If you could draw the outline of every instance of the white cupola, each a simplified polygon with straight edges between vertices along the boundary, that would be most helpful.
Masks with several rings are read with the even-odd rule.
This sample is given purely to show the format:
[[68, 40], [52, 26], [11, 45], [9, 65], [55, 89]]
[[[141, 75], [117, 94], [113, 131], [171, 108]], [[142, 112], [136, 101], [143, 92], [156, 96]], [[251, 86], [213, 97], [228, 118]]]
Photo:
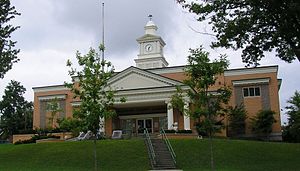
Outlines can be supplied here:
[[156, 32], [158, 28], [157, 27], [151, 19], [150, 22], [149, 20], [144, 28], [145, 30], [145, 34], [156, 35]]
[[140, 49], [139, 52], [138, 57], [139, 58], [135, 59], [136, 64], [136, 67], [143, 69], [156, 68], [160, 68], [168, 66], [168, 62], [165, 59], [163, 53], [163, 49], [166, 44], [165, 43], [161, 37], [156, 35], [156, 32], [158, 28], [152, 20], [152, 16], [150, 15], [149, 14], [150, 19], [144, 27], [145, 31], [145, 35], [137, 39], [137, 41], [139, 44]]

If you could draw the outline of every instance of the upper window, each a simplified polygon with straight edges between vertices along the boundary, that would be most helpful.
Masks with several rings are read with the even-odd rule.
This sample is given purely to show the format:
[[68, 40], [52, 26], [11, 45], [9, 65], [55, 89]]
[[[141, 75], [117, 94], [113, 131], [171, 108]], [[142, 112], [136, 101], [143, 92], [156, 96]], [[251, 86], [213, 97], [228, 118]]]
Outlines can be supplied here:
[[260, 96], [260, 87], [245, 87], [247, 88], [243, 88], [243, 91], [244, 97], [247, 97]]

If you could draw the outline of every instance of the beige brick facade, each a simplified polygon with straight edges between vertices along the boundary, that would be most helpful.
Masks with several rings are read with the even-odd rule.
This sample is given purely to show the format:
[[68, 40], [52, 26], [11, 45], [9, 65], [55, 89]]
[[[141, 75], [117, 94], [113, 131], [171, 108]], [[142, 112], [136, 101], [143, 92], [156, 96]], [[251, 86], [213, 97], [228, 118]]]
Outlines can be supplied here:
[[[279, 103], [279, 97], [278, 93], [279, 89], [279, 84], [277, 76], [277, 66], [266, 66], [268, 67], [251, 68], [247, 69], [245, 68], [232, 70], [228, 70], [223, 74], [219, 76], [216, 82], [216, 85], [211, 88], [212, 91], [224, 85], [229, 86], [232, 91], [232, 95], [230, 99], [229, 105], [233, 106], [244, 103], [248, 113], [248, 117], [246, 121], [246, 134], [251, 136], [250, 122], [250, 118], [256, 115], [259, 110], [266, 109], [270, 109], [276, 112], [275, 118], [277, 121], [273, 126], [273, 134], [280, 136], [281, 134], [281, 127]], [[126, 122], [130, 122], [134, 133], [136, 133], [139, 125], [138, 120], [143, 120], [142, 122], [146, 123], [147, 118], [151, 118], [153, 132], [159, 132], [158, 125], [161, 126], [162, 119], [166, 116], [167, 108], [164, 100], [156, 99], [156, 102], [151, 102], [154, 100], [149, 100], [149, 103], [136, 101], [131, 103], [129, 102], [121, 105], [129, 106], [125, 108], [116, 105], [116, 108], [123, 114], [122, 110], [126, 110], [122, 116], [123, 117], [116, 116], [115, 118], [106, 120], [105, 129], [107, 135], [111, 135], [114, 129], [122, 129], [122, 125], [126, 124]], [[34, 117], [33, 124], [34, 128], [45, 128], [46, 121], [42, 121], [47, 119], [47, 112], [42, 104], [49, 102], [49, 99], [57, 96], [62, 97], [60, 100], [65, 102], [64, 109], [64, 117], [72, 117], [72, 112], [74, 104], [78, 103], [79, 99], [74, 99], [71, 91], [61, 86], [51, 86], [47, 87], [40, 87], [34, 88]], [[167, 72], [161, 73], [162, 79], [168, 78], [182, 82], [187, 76], [182, 72]], [[243, 89], [248, 87], [260, 87], [260, 96], [248, 97], [243, 97]], [[181, 113], [174, 109], [173, 116], [173, 121], [178, 123], [178, 129], [181, 130], [185, 129], [184, 124], [184, 117]], [[195, 132], [195, 128], [193, 119], [190, 119], [190, 129]], [[226, 130], [223, 130], [220, 136], [226, 136]], [[141, 118], [139, 118], [139, 113], [141, 114]], [[142, 97], [140, 101], [144, 101]], [[125, 119], [123, 118], [128, 118], [131, 120]], [[150, 72], [156, 72], [155, 70]]]

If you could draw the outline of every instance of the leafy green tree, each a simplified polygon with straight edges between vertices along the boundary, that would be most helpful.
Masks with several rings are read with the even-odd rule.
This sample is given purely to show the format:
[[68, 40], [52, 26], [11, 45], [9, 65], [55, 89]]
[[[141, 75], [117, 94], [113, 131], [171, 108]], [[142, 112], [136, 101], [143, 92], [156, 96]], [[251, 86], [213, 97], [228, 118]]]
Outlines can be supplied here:
[[57, 121], [59, 125], [59, 128], [62, 130], [67, 131], [71, 131], [73, 135], [74, 136], [78, 136], [80, 132], [81, 131], [83, 130], [82, 126], [82, 122], [79, 119], [75, 118], [59, 118]]
[[180, 86], [176, 86], [176, 93], [171, 96], [171, 99], [170, 103], [173, 104], [169, 107], [174, 108], [176, 109], [182, 113], [184, 113], [184, 105], [185, 103], [183, 99], [184, 99], [184, 93]]
[[234, 107], [230, 106], [228, 110], [228, 115], [229, 123], [228, 128], [229, 126], [228, 135], [233, 137], [238, 136], [245, 134], [245, 121], [247, 117], [247, 112], [243, 104], [241, 104]]
[[[48, 104], [47, 102], [46, 110], [50, 112], [50, 117], [48, 119], [48, 125], [49, 129], [55, 128], [56, 126], [55, 122], [56, 123], [58, 118], [57, 118], [57, 114], [58, 116], [60, 112], [62, 112], [64, 111], [60, 108], [58, 99], [56, 98], [52, 99]], [[57, 119], [55, 120], [56, 117]]]
[[274, 117], [275, 112], [271, 110], [260, 110], [255, 117], [251, 118], [252, 124], [252, 131], [259, 136], [263, 136], [264, 137], [269, 138], [269, 136], [272, 131], [272, 126], [276, 121]]
[[32, 102], [27, 102], [23, 96], [26, 90], [20, 83], [20, 82], [15, 81], [11, 81], [5, 89], [4, 95], [2, 97], [2, 101], [0, 101], [0, 113], [1, 117], [0, 128], [5, 131], [4, 132], [4, 138], [7, 138], [12, 135], [19, 132], [21, 130], [29, 128], [33, 127], [28, 125], [33, 122], [29, 120], [32, 116], [32, 112], [33, 106]]
[[264, 52], [275, 50], [278, 57], [287, 62], [292, 62], [297, 57], [300, 62], [300, 2], [297, 0], [281, 0], [277, 1], [263, 0], [258, 1], [256, 0], [210, 0], [212, 1], [205, 0], [195, 1], [177, 0], [183, 7], [188, 9], [192, 13], [198, 15], [198, 21], [207, 21], [212, 25], [212, 29], [216, 34], [217, 40], [212, 43], [212, 47], [221, 47], [237, 49], [243, 49], [242, 54], [242, 60], [249, 65], [258, 65], [260, 60], [264, 57]]
[[[73, 65], [69, 60], [66, 65], [70, 67], [69, 75], [73, 78], [73, 83], [65, 85], [68, 87], [74, 92], [75, 96], [80, 98], [81, 103], [79, 108], [75, 110], [74, 116], [80, 118], [84, 123], [87, 129], [91, 131], [96, 135], [100, 128], [99, 124], [101, 118], [108, 118], [114, 116], [116, 112], [112, 108], [114, 101], [114, 91], [109, 88], [107, 84], [112, 75], [114, 70], [110, 62], [102, 61], [95, 49], [91, 49], [86, 55], [82, 55], [77, 51], [76, 56], [79, 66], [82, 67], [82, 70], [77, 70], [71, 66]], [[76, 86], [77, 83], [80, 86]]]
[[284, 129], [284, 133], [283, 131], [284, 137], [284, 138], [286, 141], [295, 142], [300, 142], [300, 92], [296, 91], [292, 97], [287, 101], [290, 105], [284, 108], [288, 109], [287, 110], [286, 114], [289, 116], [288, 119], [288, 124]]
[[[222, 105], [227, 103], [231, 95], [231, 91], [225, 86], [223, 86], [215, 91], [211, 91], [212, 86], [214, 86], [219, 75], [223, 73], [228, 66], [228, 62], [225, 55], [221, 55], [219, 59], [211, 62], [209, 58], [209, 53], [204, 51], [202, 47], [195, 49], [190, 49], [190, 54], [188, 57], [188, 64], [185, 70], [187, 78], [184, 82], [192, 88], [187, 93], [190, 100], [193, 105], [193, 109], [187, 109], [186, 113], [191, 117], [198, 120], [198, 128], [203, 131], [208, 135], [210, 140], [211, 160], [211, 167], [214, 171], [213, 149], [212, 142], [212, 136], [218, 131], [222, 128], [222, 122], [224, 118], [223, 106]], [[182, 92], [179, 92], [173, 96], [171, 102], [177, 102], [171, 104], [175, 107], [183, 110], [183, 106], [184, 102], [179, 101], [183, 101], [182, 97]]]
[[196, 49], [191, 49], [190, 52], [191, 53], [188, 57], [188, 64], [185, 71], [188, 79], [184, 82], [192, 88], [188, 93], [192, 104], [194, 104], [194, 109], [188, 113], [194, 118], [204, 118], [199, 125], [204, 125], [203, 126], [209, 136], [211, 136], [221, 128], [216, 125], [220, 125], [220, 119], [224, 116], [222, 104], [227, 103], [230, 97], [231, 93], [228, 87], [224, 86], [214, 91], [210, 90], [214, 85], [219, 75], [221, 75], [228, 66], [228, 62], [225, 55], [221, 55], [219, 60], [215, 60], [211, 62], [209, 58], [209, 53], [204, 51], [202, 47]]
[[[69, 59], [67, 65], [70, 69], [69, 74], [73, 80], [73, 84], [65, 84], [75, 93], [75, 97], [79, 97], [81, 101], [80, 107], [74, 111], [74, 117], [79, 119], [84, 123], [82, 123], [86, 130], [89, 130], [96, 136], [99, 130], [104, 128], [104, 123], [102, 118], [106, 119], [111, 117], [116, 114], [112, 107], [115, 101], [114, 96], [115, 92], [108, 86], [108, 81], [112, 76], [114, 69], [111, 63], [101, 59], [99, 55], [95, 50], [92, 47], [86, 55], [82, 55], [78, 52], [76, 53], [76, 57], [81, 70], [77, 70], [73, 67]], [[94, 139], [95, 170], [97, 170], [96, 149], [96, 139]], [[99, 49], [103, 54], [104, 50], [104, 46], [100, 44]]]
[[19, 26], [15, 26], [15, 27], [7, 23], [11, 20], [16, 16], [21, 14], [16, 11], [14, 6], [11, 6], [10, 0], [1, 0], [0, 3], [0, 54], [0, 78], [3, 78], [5, 73], [12, 68], [13, 63], [19, 62], [18, 61], [17, 54], [19, 53], [19, 49], [14, 49], [16, 42], [11, 40], [11, 35], [15, 30], [19, 28]]

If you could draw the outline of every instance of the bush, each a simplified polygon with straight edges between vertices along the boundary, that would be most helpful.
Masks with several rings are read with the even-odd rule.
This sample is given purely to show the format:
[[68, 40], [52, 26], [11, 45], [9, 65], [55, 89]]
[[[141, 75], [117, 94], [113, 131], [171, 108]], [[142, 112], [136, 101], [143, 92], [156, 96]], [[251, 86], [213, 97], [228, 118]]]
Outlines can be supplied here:
[[49, 133], [57, 133], [69, 131], [70, 130], [64, 130], [60, 128], [56, 128], [52, 129], [44, 129], [28, 130], [20, 130], [19, 129], [18, 134], [36, 134], [45, 135]]
[[192, 130], [178, 130], [177, 133], [186, 134], [191, 134], [192, 132]]
[[274, 117], [275, 112], [271, 110], [262, 110], [257, 113], [257, 115], [253, 118], [251, 118], [252, 122], [252, 131], [259, 136], [265, 137], [269, 138], [269, 135], [272, 131], [272, 126], [276, 121]]
[[165, 133], [173, 133], [186, 134], [191, 134], [192, 132], [192, 130], [178, 130], [177, 132], [174, 130], [165, 130]]
[[25, 144], [36, 143], [37, 140], [43, 139], [54, 138], [58, 139], [60, 138], [59, 136], [51, 135], [35, 135], [30, 139], [28, 140], [18, 141], [14, 143], [16, 145], [21, 144]]
[[229, 123], [228, 128], [229, 126], [228, 132], [228, 136], [231, 137], [238, 137], [245, 134], [245, 121], [247, 117], [247, 112], [243, 104], [236, 106], [233, 108], [234, 107], [229, 107], [229, 111], [228, 113], [229, 119]]
[[71, 131], [73, 135], [74, 136], [78, 136], [80, 132], [80, 131], [84, 130], [81, 128], [83, 128], [82, 123], [81, 121], [75, 118], [62, 118], [64, 119], [60, 119], [58, 120], [59, 128], [60, 130]]
[[19, 130], [18, 134], [35, 134], [38, 132], [35, 130]]
[[173, 130], [165, 130], [165, 133], [175, 133], [177, 131]]

